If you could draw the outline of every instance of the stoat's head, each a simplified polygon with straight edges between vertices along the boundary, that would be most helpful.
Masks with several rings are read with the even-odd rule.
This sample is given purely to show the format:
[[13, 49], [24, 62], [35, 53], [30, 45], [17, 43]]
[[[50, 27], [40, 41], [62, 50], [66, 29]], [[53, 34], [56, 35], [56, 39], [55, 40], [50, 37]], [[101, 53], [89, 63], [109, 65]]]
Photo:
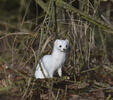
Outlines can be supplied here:
[[66, 52], [68, 50], [69, 46], [69, 42], [66, 38], [66, 40], [61, 40], [57, 39], [54, 43], [54, 49], [59, 50], [61, 52]]

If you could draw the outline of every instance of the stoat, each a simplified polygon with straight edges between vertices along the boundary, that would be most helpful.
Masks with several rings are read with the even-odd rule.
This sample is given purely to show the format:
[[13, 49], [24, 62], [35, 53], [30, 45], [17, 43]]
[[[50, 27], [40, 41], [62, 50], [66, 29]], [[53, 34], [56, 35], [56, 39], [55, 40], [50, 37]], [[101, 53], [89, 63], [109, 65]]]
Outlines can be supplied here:
[[47, 55], [43, 56], [40, 60], [40, 64], [37, 65], [35, 73], [35, 77], [38, 78], [53, 78], [54, 73], [57, 69], [58, 71], [58, 73], [61, 78], [62, 74], [62, 67], [66, 59], [66, 53], [69, 47], [69, 42], [66, 38], [66, 40], [61, 40], [57, 39], [54, 43], [54, 45], [53, 50], [51, 55]]

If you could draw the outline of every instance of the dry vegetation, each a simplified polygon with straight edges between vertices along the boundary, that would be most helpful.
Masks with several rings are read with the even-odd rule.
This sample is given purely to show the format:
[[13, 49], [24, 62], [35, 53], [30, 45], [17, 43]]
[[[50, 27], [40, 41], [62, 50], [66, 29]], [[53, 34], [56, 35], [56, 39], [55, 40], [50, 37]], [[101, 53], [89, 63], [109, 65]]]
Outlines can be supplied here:
[[[113, 100], [113, 34], [113, 0], [46, 0], [1, 0], [0, 3], [0, 65], [0, 100]], [[54, 40], [58, 38], [63, 39], [67, 38], [70, 42], [70, 50], [65, 64], [63, 67], [63, 77], [59, 78], [56, 72], [55, 78], [51, 79], [37, 80], [34, 77], [34, 72], [37, 64], [40, 58], [45, 54], [50, 54], [52, 49]]]

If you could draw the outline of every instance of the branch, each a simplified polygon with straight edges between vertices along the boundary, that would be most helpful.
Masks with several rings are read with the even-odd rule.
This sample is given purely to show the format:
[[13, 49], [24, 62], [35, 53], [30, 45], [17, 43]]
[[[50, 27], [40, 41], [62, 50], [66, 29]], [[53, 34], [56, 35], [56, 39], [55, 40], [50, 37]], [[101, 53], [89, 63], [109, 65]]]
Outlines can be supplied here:
[[38, 5], [40, 5], [41, 8], [44, 9], [45, 12], [47, 12], [48, 8], [46, 3], [45, 3], [41, 0], [35, 0]]
[[84, 13], [80, 11], [74, 7], [61, 0], [56, 0], [56, 5], [65, 9], [72, 12], [77, 14], [77, 15], [82, 17], [84, 19], [88, 21], [93, 24], [97, 25], [97, 26], [102, 28], [106, 30], [109, 30], [112, 34], [113, 32], [113, 27], [109, 26], [111, 25], [105, 25], [107, 24], [103, 23], [100, 21], [94, 18], [92, 17], [94, 16], [90, 16], [86, 13]]
[[[77, 14], [79, 16], [91, 23], [99, 27], [112, 33], [113, 33], [113, 27], [111, 27], [111, 26], [106, 24], [101, 21], [94, 18], [92, 17], [94, 16], [90, 16], [86, 13], [82, 12], [69, 4], [68, 4], [65, 2], [61, 0], [56, 0], [56, 6], [59, 7], [63, 8], [67, 10]], [[36, 2], [37, 3], [38, 3], [43, 10], [47, 13], [48, 12], [47, 9], [47, 3], [45, 3], [41, 0], [35, 0]]]

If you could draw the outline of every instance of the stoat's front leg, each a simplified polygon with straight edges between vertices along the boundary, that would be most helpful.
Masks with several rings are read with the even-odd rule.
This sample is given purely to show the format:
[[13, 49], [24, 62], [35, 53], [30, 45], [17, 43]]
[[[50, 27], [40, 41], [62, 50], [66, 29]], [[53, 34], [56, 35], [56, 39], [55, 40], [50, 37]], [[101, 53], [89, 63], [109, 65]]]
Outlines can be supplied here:
[[58, 74], [61, 78], [62, 74], [62, 68], [61, 66], [58, 70]]

